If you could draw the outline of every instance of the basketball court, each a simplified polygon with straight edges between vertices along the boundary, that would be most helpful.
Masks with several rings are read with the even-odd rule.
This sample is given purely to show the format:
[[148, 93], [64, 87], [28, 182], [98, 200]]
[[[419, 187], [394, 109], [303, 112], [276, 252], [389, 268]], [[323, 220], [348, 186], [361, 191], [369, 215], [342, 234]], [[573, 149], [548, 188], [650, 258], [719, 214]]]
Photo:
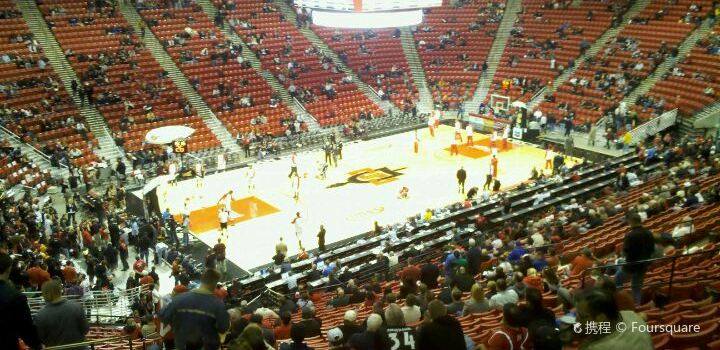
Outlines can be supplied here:
[[[240, 267], [249, 271], [270, 262], [279, 238], [283, 237], [289, 248], [289, 255], [298, 254], [298, 237], [306, 249], [317, 248], [317, 234], [322, 223], [326, 229], [326, 245], [370, 231], [375, 221], [382, 225], [400, 222], [429, 208], [436, 208], [465, 199], [464, 195], [459, 193], [455, 174], [462, 165], [467, 172], [466, 190], [475, 187], [481, 188], [490, 169], [491, 152], [489, 135], [475, 134], [474, 146], [459, 145], [459, 155], [450, 155], [450, 144], [455, 133], [452, 127], [441, 125], [432, 138], [427, 129], [418, 129], [419, 151], [414, 154], [413, 145], [416, 133], [412, 131], [379, 139], [345, 144], [338, 165], [328, 167], [326, 179], [318, 179], [320, 165], [324, 160], [324, 152], [320, 150], [298, 154], [298, 170], [301, 176], [299, 200], [294, 199], [294, 188], [288, 176], [290, 172], [290, 157], [260, 161], [254, 164], [254, 189], [248, 187], [247, 167], [207, 176], [201, 181], [191, 180], [183, 181], [174, 186], [162, 185], [157, 189], [161, 210], [168, 208], [175, 214], [181, 214], [184, 202], [188, 201], [191, 212], [191, 233], [211, 247], [220, 236], [218, 214], [219, 200], [227, 191], [233, 190], [231, 205], [232, 210], [227, 239], [227, 258]], [[532, 168], [542, 169], [545, 162], [545, 150], [527, 144], [510, 141], [506, 149], [497, 149], [498, 176], [503, 188], [515, 185], [529, 178]], [[301, 212], [302, 233], [296, 238], [295, 226], [291, 223], [297, 212]], [[409, 188], [408, 199], [398, 199], [401, 187]], [[498, 139], [494, 146], [501, 147], [503, 142]]]

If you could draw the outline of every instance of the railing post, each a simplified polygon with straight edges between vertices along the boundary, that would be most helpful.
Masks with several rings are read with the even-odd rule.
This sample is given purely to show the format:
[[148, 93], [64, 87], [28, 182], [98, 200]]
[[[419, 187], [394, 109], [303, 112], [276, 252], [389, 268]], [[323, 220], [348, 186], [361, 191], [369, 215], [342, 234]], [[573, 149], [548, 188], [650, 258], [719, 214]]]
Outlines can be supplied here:
[[133, 340], [130, 336], [128, 339], [129, 345], [129, 350], [133, 350]]
[[668, 293], [668, 300], [670, 300], [672, 293], [672, 288], [675, 270], [676, 260], [677, 260], [677, 256], [673, 256], [671, 268], [669, 284]]

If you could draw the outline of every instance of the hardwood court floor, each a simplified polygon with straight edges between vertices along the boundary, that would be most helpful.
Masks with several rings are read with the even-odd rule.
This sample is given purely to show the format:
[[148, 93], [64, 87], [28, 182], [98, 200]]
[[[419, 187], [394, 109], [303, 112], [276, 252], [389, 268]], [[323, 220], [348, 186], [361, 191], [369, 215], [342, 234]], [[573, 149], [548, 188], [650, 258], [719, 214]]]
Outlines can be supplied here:
[[[200, 185], [194, 180], [183, 181], [173, 187], [161, 186], [158, 190], [161, 208], [169, 207], [172, 213], [181, 213], [185, 199], [189, 201], [191, 210], [191, 232], [208, 245], [214, 245], [219, 237], [217, 211], [219, 198], [230, 190], [234, 190], [233, 213], [226, 244], [228, 258], [242, 268], [249, 270], [269, 262], [274, 253], [274, 247], [281, 236], [285, 239], [291, 255], [298, 253], [298, 240], [291, 222], [297, 211], [302, 215], [300, 240], [306, 249], [317, 248], [316, 235], [321, 224], [325, 225], [327, 245], [372, 230], [374, 220], [383, 225], [400, 222], [429, 208], [435, 208], [462, 200], [464, 196], [459, 193], [455, 174], [461, 165], [467, 170], [466, 190], [476, 186], [481, 188], [490, 166], [490, 141], [488, 135], [475, 134], [475, 146], [459, 146], [460, 155], [450, 156], [449, 146], [454, 134], [453, 127], [441, 126], [431, 138], [427, 129], [418, 130], [420, 145], [418, 154], [413, 153], [414, 131], [369, 141], [355, 142], [344, 145], [342, 158], [337, 166], [330, 166], [325, 180], [316, 179], [320, 163], [325, 159], [321, 150], [298, 154], [298, 169], [301, 176], [299, 201], [293, 200], [293, 189], [289, 179], [290, 161], [287, 156], [277, 160], [264, 160], [255, 164], [254, 190], [248, 188], [247, 168], [206, 176]], [[505, 188], [527, 180], [533, 167], [540, 169], [544, 166], [544, 150], [521, 143], [510, 143], [507, 148], [497, 152], [499, 166], [498, 177]], [[398, 191], [404, 186], [409, 188], [409, 199], [397, 199]], [[503, 146], [498, 140], [496, 146]]]

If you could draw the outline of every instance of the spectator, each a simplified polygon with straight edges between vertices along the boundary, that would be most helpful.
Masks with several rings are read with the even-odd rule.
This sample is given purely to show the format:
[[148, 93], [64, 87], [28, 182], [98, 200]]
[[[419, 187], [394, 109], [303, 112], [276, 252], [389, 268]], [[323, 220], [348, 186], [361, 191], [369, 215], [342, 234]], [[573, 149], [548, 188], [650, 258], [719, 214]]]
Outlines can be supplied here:
[[421, 267], [421, 274], [420, 281], [427, 286], [428, 289], [436, 289], [438, 286], [438, 278], [440, 274], [439, 268], [435, 264], [428, 262]]
[[572, 261], [570, 265], [569, 274], [571, 276], [579, 276], [585, 270], [594, 266], [595, 262], [592, 252], [589, 248], [583, 248], [581, 254], [575, 257]]
[[[62, 295], [63, 291], [63, 286], [59, 280], [53, 279], [42, 284], [42, 295], [47, 304], [38, 313], [35, 318], [35, 322], [41, 342], [45, 347], [63, 345], [82, 342], [85, 342], [85, 336], [89, 330], [89, 325], [83, 307], [79, 303], [65, 299]], [[77, 349], [84, 349], [84, 347], [78, 347]]]
[[302, 319], [296, 324], [302, 324], [305, 332], [305, 337], [313, 337], [321, 334], [320, 328], [320, 324], [314, 317], [314, 309], [306, 306], [302, 310]]
[[201, 278], [201, 286], [178, 296], [171, 303], [161, 310], [159, 316], [163, 323], [170, 324], [175, 332], [175, 344], [178, 349], [202, 347], [207, 350], [218, 349], [220, 345], [219, 334], [227, 331], [229, 327], [229, 317], [223, 302], [216, 298], [213, 293], [214, 289], [220, 278], [220, 274], [215, 269], [206, 269]]
[[281, 344], [279, 350], [313, 350], [313, 348], [309, 347], [304, 341], [306, 337], [306, 333], [305, 328], [302, 324], [297, 324], [291, 328], [291, 336], [292, 342], [288, 342]]
[[447, 310], [448, 314], [456, 316], [461, 316], [465, 305], [462, 301], [462, 296], [463, 292], [455, 287], [451, 294], [452, 298], [452, 302], [447, 306]]
[[519, 299], [518, 294], [512, 289], [507, 288], [507, 282], [504, 278], [500, 278], [496, 283], [496, 294], [491, 297], [489, 301], [489, 306], [494, 309], [501, 310], [505, 304], [510, 303], [517, 303]]
[[482, 285], [477, 283], [472, 286], [470, 294], [470, 298], [466, 302], [463, 311], [463, 316], [472, 314], [483, 313], [489, 311], [490, 309], [489, 303], [485, 296], [485, 294]]
[[555, 326], [555, 315], [553, 311], [543, 306], [543, 298], [541, 290], [533, 288], [527, 288], [525, 292], [525, 304], [519, 307], [520, 311], [524, 317], [522, 326], [529, 330], [532, 339], [535, 330], [542, 326]]
[[404, 325], [412, 324], [419, 321], [422, 315], [420, 308], [417, 304], [418, 302], [416, 294], [408, 294], [405, 300], [406, 305], [401, 308], [401, 312], [403, 313], [404, 321]]
[[673, 229], [672, 236], [673, 239], [678, 239], [690, 234], [694, 232], [695, 230], [693, 223], [693, 220], [691, 216], [685, 216], [680, 224], [679, 224]]
[[5, 349], [18, 349], [18, 339], [22, 339], [25, 344], [34, 350], [40, 350], [42, 347], [36, 328], [32, 320], [26, 297], [21, 293], [17, 291], [10, 280], [10, 275], [14, 262], [10, 255], [4, 252], [0, 252], [0, 313], [3, 315], [0, 319], [0, 327], [3, 331], [0, 334], [0, 348]]
[[328, 301], [328, 306], [330, 306], [336, 308], [346, 306], [350, 304], [349, 296], [345, 295], [345, 292], [343, 288], [339, 287], [336, 291], [336, 295], [329, 303]]
[[386, 350], [390, 348], [390, 342], [388, 336], [381, 329], [383, 321], [382, 317], [378, 314], [374, 313], [368, 317], [365, 331], [363, 332], [354, 334], [349, 340], [349, 345], [356, 349], [365, 349]]
[[642, 288], [645, 272], [647, 271], [648, 263], [639, 261], [645, 260], [651, 258], [655, 248], [654, 239], [652, 234], [649, 230], [642, 226], [641, 218], [636, 214], [632, 214], [628, 216], [628, 223], [630, 227], [630, 232], [626, 234], [623, 244], [624, 264], [617, 272], [615, 278], [616, 286], [621, 287], [624, 282], [626, 277], [630, 274], [633, 297], [636, 304], [641, 304], [642, 300]]
[[357, 324], [357, 312], [354, 310], [347, 310], [344, 315], [343, 324], [338, 327], [342, 332], [343, 339], [349, 339], [355, 334], [363, 332], [363, 327]]
[[262, 312], [261, 314], [261, 309], [257, 309], [255, 313], [250, 316], [250, 325], [254, 324], [260, 327], [262, 331], [263, 336], [265, 343], [269, 344], [272, 348], [276, 348], [276, 341], [273, 330], [263, 327], [263, 321], [264, 317]]
[[[610, 323], [609, 332], [598, 332], [598, 334], [591, 334], [585, 329], [581, 329], [588, 335], [580, 345], [581, 349], [613, 350], [618, 349], [653, 349], [653, 344], [650, 333], [641, 330], [646, 324], [644, 320], [633, 311], [619, 311], [614, 298], [609, 292], [599, 288], [593, 288], [576, 295], [576, 301], [577, 323], [584, 326], [592, 322], [598, 324], [606, 322]], [[616, 325], [621, 322], [633, 326], [620, 332]]]
[[276, 326], [273, 331], [275, 339], [279, 341], [280, 340], [290, 339], [290, 332], [292, 325], [291, 317], [293, 317], [289, 311], [283, 311], [280, 315], [280, 321], [281, 321], [280, 325]]
[[391, 343], [391, 349], [402, 350], [412, 350], [416, 347], [415, 339], [417, 338], [417, 334], [413, 328], [407, 327], [403, 313], [398, 305], [393, 303], [388, 306], [385, 311], [385, 317], [387, 328], [387, 333]]
[[267, 345], [264, 340], [261, 327], [257, 325], [252, 324], [245, 327], [237, 338], [231, 344], [230, 349], [234, 350], [263, 349], [269, 349]]
[[343, 338], [343, 333], [340, 329], [336, 327], [329, 330], [327, 336], [328, 341], [330, 350], [345, 350], [349, 349], [345, 346], [344, 336]]
[[437, 300], [433, 300], [428, 305], [428, 309], [425, 316], [425, 323], [418, 329], [417, 345], [416, 350], [435, 350], [439, 349], [448, 350], [466, 350], [466, 345], [461, 325], [454, 317], [448, 315], [446, 306], [441, 302]]
[[523, 328], [524, 319], [521, 308], [514, 304], [505, 304], [503, 307], [503, 321], [501, 327], [493, 332], [487, 342], [486, 350], [501, 350], [524, 349], [528, 349], [532, 348], [530, 344], [527, 329]]

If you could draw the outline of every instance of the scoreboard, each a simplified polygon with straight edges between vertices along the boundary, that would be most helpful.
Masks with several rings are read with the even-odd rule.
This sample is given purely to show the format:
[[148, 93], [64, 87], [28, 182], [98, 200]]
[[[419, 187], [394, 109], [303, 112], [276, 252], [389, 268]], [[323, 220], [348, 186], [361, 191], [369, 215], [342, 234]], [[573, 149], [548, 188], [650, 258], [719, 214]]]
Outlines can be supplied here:
[[403, 10], [414, 9], [420, 9], [430, 7], [442, 6], [442, 0], [294, 0], [297, 6], [320, 10], [339, 11], [368, 12]]

